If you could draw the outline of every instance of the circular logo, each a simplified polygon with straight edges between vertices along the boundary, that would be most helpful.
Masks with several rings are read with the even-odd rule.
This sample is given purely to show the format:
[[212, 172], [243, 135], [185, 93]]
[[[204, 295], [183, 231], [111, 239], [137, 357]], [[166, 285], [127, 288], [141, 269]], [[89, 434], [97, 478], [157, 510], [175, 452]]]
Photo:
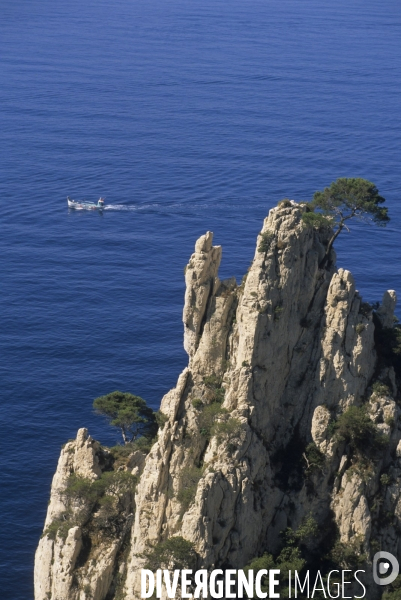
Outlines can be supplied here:
[[373, 562], [373, 578], [376, 584], [381, 585], [386, 585], [390, 584], [395, 581], [399, 573], [399, 564], [397, 560], [393, 555], [389, 553], [384, 551], [380, 551], [374, 555]]

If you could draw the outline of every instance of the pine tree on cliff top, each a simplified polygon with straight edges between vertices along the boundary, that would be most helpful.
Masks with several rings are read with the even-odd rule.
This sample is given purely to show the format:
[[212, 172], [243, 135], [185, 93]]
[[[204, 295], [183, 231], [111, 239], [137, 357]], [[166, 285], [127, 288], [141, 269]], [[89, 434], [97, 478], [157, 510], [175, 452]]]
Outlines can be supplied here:
[[115, 391], [95, 399], [93, 405], [96, 412], [104, 416], [109, 420], [111, 425], [120, 429], [125, 444], [134, 441], [141, 436], [153, 435], [155, 427], [155, 414], [152, 409], [148, 407], [145, 400], [140, 397], [126, 392]]
[[327, 261], [334, 242], [343, 229], [349, 232], [347, 221], [351, 219], [356, 219], [366, 222], [372, 222], [379, 226], [385, 226], [389, 220], [387, 207], [380, 206], [386, 201], [379, 193], [377, 187], [370, 181], [360, 178], [339, 178], [324, 190], [315, 192], [313, 199], [308, 205], [310, 212], [305, 212], [302, 217], [305, 224], [316, 228], [325, 227], [333, 227], [333, 234], [328, 243], [325, 255], [320, 266], [323, 267]]

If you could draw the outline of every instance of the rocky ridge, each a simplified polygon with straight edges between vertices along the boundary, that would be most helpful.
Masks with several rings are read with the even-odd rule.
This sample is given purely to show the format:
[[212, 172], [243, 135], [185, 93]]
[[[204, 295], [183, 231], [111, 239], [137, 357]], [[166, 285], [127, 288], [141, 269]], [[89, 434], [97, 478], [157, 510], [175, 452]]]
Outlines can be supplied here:
[[[167, 418], [147, 456], [138, 451], [119, 466], [110, 453], [81, 429], [75, 441], [69, 442], [62, 451], [54, 479], [44, 531], [35, 559], [35, 600], [83, 600], [140, 599], [139, 574], [151, 549], [168, 539], [181, 537], [192, 543], [197, 555], [197, 568], [241, 568], [266, 550], [275, 554], [280, 550], [280, 533], [288, 527], [296, 530], [312, 513], [320, 532], [308, 546], [311, 553], [336, 542], [338, 548], [351, 547], [354, 554], [368, 565], [375, 548], [382, 547], [401, 558], [399, 534], [401, 530], [401, 427], [396, 374], [392, 365], [382, 359], [376, 336], [392, 328], [396, 300], [394, 291], [385, 292], [382, 304], [375, 310], [363, 303], [350, 272], [335, 267], [335, 254], [319, 269], [330, 233], [305, 227], [301, 219], [306, 206], [287, 201], [271, 210], [258, 237], [254, 260], [239, 287], [234, 278], [220, 282], [218, 275], [222, 247], [212, 245], [213, 234], [208, 232], [197, 241], [185, 273], [184, 344], [190, 363], [178, 379], [177, 386], [163, 397], [160, 410]], [[363, 407], [378, 440], [374, 455], [355, 450], [352, 439], [335, 433], [352, 407]], [[68, 495], [72, 475], [86, 481], [102, 482], [108, 472], [133, 473], [140, 482], [134, 494], [113, 480], [100, 500]], [[369, 580], [370, 598], [380, 598], [381, 591]], [[105, 518], [104, 497], [110, 498], [110, 519]]]

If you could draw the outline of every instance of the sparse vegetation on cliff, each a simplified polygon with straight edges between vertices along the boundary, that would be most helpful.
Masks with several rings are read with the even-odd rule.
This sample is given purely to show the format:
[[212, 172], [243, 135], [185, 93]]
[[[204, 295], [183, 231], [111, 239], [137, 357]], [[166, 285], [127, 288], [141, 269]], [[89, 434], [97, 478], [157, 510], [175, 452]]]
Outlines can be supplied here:
[[351, 406], [343, 413], [339, 417], [332, 425], [332, 430], [337, 440], [347, 443], [354, 452], [358, 452], [362, 454], [371, 454], [380, 449], [388, 442], [387, 436], [380, 432], [367, 413], [365, 406], [359, 407], [355, 406]]
[[[282, 597], [289, 597], [288, 580], [288, 571], [302, 573], [307, 565], [307, 561], [304, 556], [305, 545], [318, 535], [318, 525], [310, 514], [304, 520], [296, 531], [290, 528], [288, 528], [281, 533], [283, 544], [281, 549], [276, 556], [269, 553], [265, 553], [260, 557], [254, 559], [246, 566], [245, 572], [252, 568], [255, 572], [262, 569], [280, 569], [280, 588]], [[268, 575], [263, 577], [261, 589], [265, 592], [269, 593], [269, 580]]]
[[180, 474], [179, 485], [179, 489], [177, 495], [177, 500], [181, 503], [182, 511], [183, 513], [187, 511], [190, 506], [194, 501], [198, 484], [203, 474], [204, 469], [200, 467], [201, 468], [195, 467], [187, 467], [182, 470]]
[[224, 401], [225, 391], [221, 378], [215, 375], [203, 377], [203, 382], [206, 388], [205, 398], [209, 402], [214, 402], [221, 403]]
[[97, 527], [104, 529], [111, 525], [111, 521], [118, 516], [121, 511], [118, 505], [121, 499], [128, 494], [133, 495], [138, 479], [127, 471], [111, 471], [103, 473], [101, 479], [93, 480], [74, 474], [69, 477], [64, 494], [67, 510], [53, 520], [43, 534], [54, 540], [58, 536], [65, 540], [70, 529], [75, 526], [83, 526], [90, 519], [94, 512], [98, 509], [96, 517]]
[[157, 569], [164, 568], [171, 570], [193, 569], [196, 564], [197, 555], [194, 549], [194, 544], [180, 536], [174, 536], [157, 544], [152, 548], [144, 552], [142, 556], [146, 559], [145, 568], [155, 572]]
[[[303, 571], [320, 567], [324, 580], [329, 569], [360, 567], [380, 547], [397, 554], [396, 540], [401, 524], [398, 514], [401, 446], [399, 441], [400, 411], [396, 394], [397, 366], [401, 359], [401, 331], [391, 328], [396, 292], [388, 293], [380, 306], [362, 304], [351, 274], [344, 269], [319, 270], [319, 261], [330, 236], [330, 230], [312, 232], [302, 225], [305, 206], [287, 202], [269, 215], [264, 229], [276, 232], [279, 248], [252, 262], [247, 286], [219, 285], [218, 268], [222, 249], [213, 246], [210, 232], [198, 240], [187, 285], [184, 324], [185, 347], [191, 360], [175, 386], [162, 400], [170, 422], [160, 413], [153, 424], [164, 429], [146, 458], [153, 437], [139, 434], [134, 441], [105, 451], [83, 431], [64, 450], [52, 488], [48, 521], [53, 520], [37, 551], [36, 568], [40, 599], [49, 591], [48, 582], [56, 582], [63, 598], [88, 584], [95, 593], [102, 587], [110, 600], [139, 597], [137, 572], [145, 563], [153, 569], [189, 567], [195, 563], [195, 545], [198, 568], [244, 568], [243, 560], [261, 551], [247, 566]], [[132, 471], [142, 478], [135, 488], [135, 506], [130, 479], [112, 482], [120, 474]], [[126, 539], [127, 553], [110, 559], [110, 571], [103, 566], [122, 539]], [[270, 318], [259, 318], [258, 309], [268, 305]], [[62, 541], [73, 523], [78, 525], [65, 545]], [[49, 566], [45, 561], [54, 549], [55, 563]], [[87, 479], [69, 475], [73, 472], [88, 474]], [[277, 531], [287, 526], [280, 543]], [[78, 583], [68, 580], [68, 569]]]
[[208, 405], [204, 405], [200, 413], [198, 423], [199, 421], [199, 430], [202, 436], [208, 439], [213, 435], [213, 429], [216, 423], [216, 419], [217, 417], [227, 413], [226, 409], [222, 408], [220, 402], [214, 402]]
[[261, 239], [258, 247], [258, 251], [261, 253], [267, 253], [270, 249], [274, 240], [275, 237], [273, 233], [269, 232], [262, 232], [264, 233], [260, 233], [260, 235]]

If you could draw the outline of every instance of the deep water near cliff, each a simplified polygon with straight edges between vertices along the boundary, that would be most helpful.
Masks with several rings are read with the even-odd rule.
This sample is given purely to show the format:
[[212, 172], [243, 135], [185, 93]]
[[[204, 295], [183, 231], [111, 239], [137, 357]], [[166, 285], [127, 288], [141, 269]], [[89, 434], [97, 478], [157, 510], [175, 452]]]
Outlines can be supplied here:
[[[196, 238], [207, 229], [215, 231], [215, 242], [225, 247], [220, 277], [243, 276], [252, 258], [256, 233], [269, 208], [285, 195], [301, 200], [340, 175], [358, 175], [372, 179], [388, 199], [393, 220], [385, 231], [357, 228], [337, 245], [339, 265], [350, 269], [365, 300], [378, 300], [385, 288], [400, 290], [399, 209], [398, 205], [400, 120], [399, 67], [400, 8], [398, 3], [355, 2], [351, 7], [341, 0], [333, 7], [310, 1], [302, 3], [255, 2], [222, 4], [214, 3], [114, 3], [112, 11], [105, 2], [63, 3], [2, 3], [1, 42], [3, 65], [0, 92], [3, 108], [1, 119], [2, 257], [7, 259], [3, 273], [1, 360], [3, 401], [1, 415], [3, 452], [1, 556], [3, 598], [24, 600], [32, 595], [32, 557], [43, 522], [50, 483], [61, 444], [85, 424], [95, 438], [111, 443], [116, 439], [91, 410], [92, 398], [117, 387], [141, 393], [155, 408], [186, 362], [182, 348], [181, 315], [184, 289], [183, 268]], [[92, 214], [67, 215], [65, 195], [93, 198], [103, 193], [111, 203], [128, 205], [132, 211], [109, 211], [102, 217]]]

